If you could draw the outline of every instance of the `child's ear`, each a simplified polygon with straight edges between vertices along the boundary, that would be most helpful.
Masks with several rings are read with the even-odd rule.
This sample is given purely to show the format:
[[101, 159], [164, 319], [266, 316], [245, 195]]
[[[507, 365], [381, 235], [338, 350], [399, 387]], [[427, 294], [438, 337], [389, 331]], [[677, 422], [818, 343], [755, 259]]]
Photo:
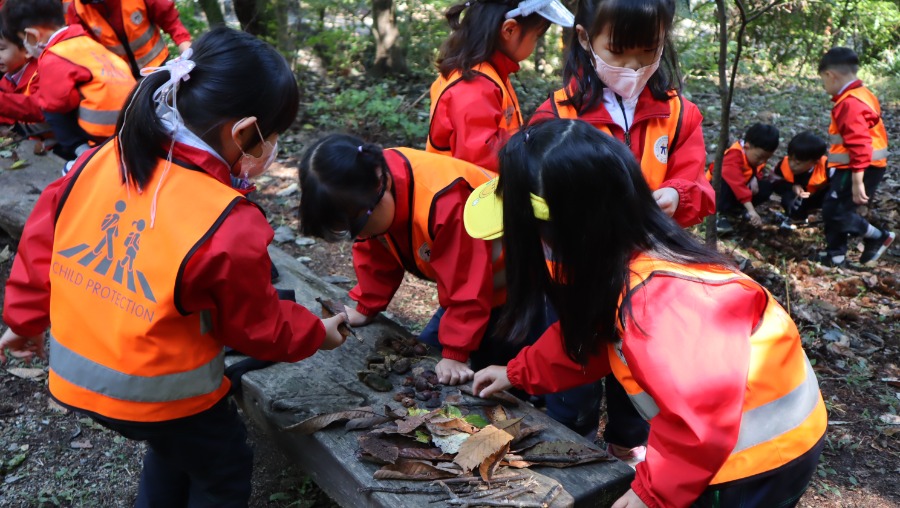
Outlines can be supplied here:
[[514, 19], [506, 19], [501, 25], [500, 30], [500, 34], [503, 40], [509, 42], [518, 40], [519, 33], [521, 29], [521, 25]]
[[591, 45], [590, 39], [586, 30], [580, 23], [574, 26], [576, 31], [578, 41], [582, 48], [586, 51], [590, 52], [592, 48], [590, 47]]

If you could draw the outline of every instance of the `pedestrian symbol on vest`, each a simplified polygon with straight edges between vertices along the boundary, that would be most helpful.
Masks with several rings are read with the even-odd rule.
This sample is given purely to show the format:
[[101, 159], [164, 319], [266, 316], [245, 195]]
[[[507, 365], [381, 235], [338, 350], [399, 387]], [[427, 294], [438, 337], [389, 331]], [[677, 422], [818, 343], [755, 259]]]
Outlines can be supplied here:
[[115, 203], [116, 213], [110, 213], [105, 216], [100, 225], [101, 238], [92, 250], [87, 242], [59, 251], [58, 254], [66, 258], [71, 258], [83, 254], [78, 260], [78, 264], [84, 267], [90, 267], [99, 257], [99, 261], [94, 266], [93, 271], [99, 275], [106, 276], [115, 263], [115, 268], [112, 278], [116, 283], [123, 284], [132, 292], [136, 294], [141, 294], [149, 301], [156, 303], [154, 295], [145, 275], [140, 271], [134, 269], [134, 262], [140, 248], [140, 239], [141, 233], [145, 228], [145, 220], [133, 221], [132, 226], [136, 229], [127, 235], [123, 244], [125, 254], [117, 262], [114, 241], [118, 236], [121, 214], [126, 210], [126, 203], [120, 200]]

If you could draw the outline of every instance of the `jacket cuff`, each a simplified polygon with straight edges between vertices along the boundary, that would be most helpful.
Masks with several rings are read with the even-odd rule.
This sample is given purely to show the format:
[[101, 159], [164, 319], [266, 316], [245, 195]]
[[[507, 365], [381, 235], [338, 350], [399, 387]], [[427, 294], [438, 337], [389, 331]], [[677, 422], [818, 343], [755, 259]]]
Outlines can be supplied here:
[[660, 508], [660, 505], [657, 504], [652, 496], [650, 496], [648, 491], [644, 488], [641, 482], [637, 478], [631, 483], [631, 488], [640, 499], [646, 504], [648, 508]]
[[384, 309], [377, 309], [368, 307], [361, 303], [357, 301], [356, 311], [368, 317], [372, 317], [376, 315]]
[[442, 344], [442, 349], [441, 354], [444, 359], [447, 359], [462, 362], [464, 363], [468, 361], [470, 353], [468, 351], [451, 347], [448, 347]]
[[507, 377], [510, 383], [516, 388], [525, 389], [523, 382], [525, 364], [516, 357], [507, 364]]

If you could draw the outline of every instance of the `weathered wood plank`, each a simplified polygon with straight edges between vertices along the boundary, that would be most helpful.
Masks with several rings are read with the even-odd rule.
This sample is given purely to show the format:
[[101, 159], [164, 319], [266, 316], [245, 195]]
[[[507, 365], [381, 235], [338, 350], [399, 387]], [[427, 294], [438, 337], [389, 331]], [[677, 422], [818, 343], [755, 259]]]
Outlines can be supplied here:
[[14, 162], [10, 159], [0, 159], [0, 228], [14, 238], [19, 238], [26, 220], [30, 214], [41, 192], [48, 184], [61, 176], [61, 170], [65, 163], [62, 159], [52, 154], [47, 154], [42, 156], [34, 155], [34, 142], [30, 140], [24, 140], [16, 146], [7, 149], [14, 149], [19, 158], [27, 161], [27, 166], [21, 169], [13, 170], [8, 169]]
[[[364, 506], [383, 507], [427, 506], [434, 497], [420, 494], [360, 493], [359, 489], [370, 486], [417, 485], [411, 482], [388, 482], [372, 479], [377, 465], [361, 461], [356, 457], [358, 432], [345, 430], [339, 426], [307, 436], [281, 432], [281, 428], [311, 416], [367, 405], [380, 408], [389, 403], [395, 406], [390, 393], [374, 392], [358, 381], [356, 373], [364, 367], [365, 357], [373, 351], [376, 339], [385, 334], [408, 334], [398, 325], [381, 316], [376, 322], [356, 331], [365, 340], [362, 344], [351, 338], [339, 350], [319, 352], [311, 358], [295, 364], [278, 364], [263, 370], [246, 373], [243, 383], [243, 398], [240, 403], [246, 415], [269, 435], [339, 504], [350, 507]], [[634, 472], [619, 462], [604, 462], [561, 469], [536, 467], [535, 472], [561, 484], [565, 490], [552, 506], [609, 506], [626, 488]], [[307, 268], [279, 249], [272, 247], [270, 253], [282, 276], [278, 287], [295, 290], [298, 302], [317, 312], [316, 296], [340, 300], [346, 297], [346, 291], [322, 281]], [[513, 410], [519, 415], [524, 414], [527, 423], [547, 426], [542, 435], [545, 439], [578, 440], [584, 439], [527, 404]]]

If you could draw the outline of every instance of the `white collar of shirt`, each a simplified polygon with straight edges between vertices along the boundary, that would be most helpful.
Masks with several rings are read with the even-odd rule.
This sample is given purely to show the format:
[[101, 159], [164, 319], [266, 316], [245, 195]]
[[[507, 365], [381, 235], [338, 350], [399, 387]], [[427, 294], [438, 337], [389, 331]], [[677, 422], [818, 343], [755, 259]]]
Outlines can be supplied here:
[[[190, 146], [194, 148], [202, 150], [212, 155], [228, 167], [229, 165], [213, 148], [186, 127], [183, 123], [177, 122], [174, 117], [174, 113], [172, 109], [166, 105], [160, 104], [157, 108], [157, 113], [163, 126], [172, 134], [175, 142]], [[180, 124], [176, 130], [176, 122]]]
[[603, 104], [612, 118], [613, 122], [627, 132], [633, 124], [634, 115], [636, 107], [640, 94], [636, 95], [633, 99], [627, 100], [622, 99], [622, 105], [620, 106], [618, 97], [613, 91], [606, 87], [603, 90]]
[[852, 80], [844, 85], [836, 95], [839, 96], [843, 94], [847, 89], [848, 87], [857, 81], [858, 80]]
[[47, 45], [51, 44], [56, 37], [63, 32], [68, 28], [68, 25], [66, 25], [61, 28], [55, 32], [51, 35], [47, 42]]

